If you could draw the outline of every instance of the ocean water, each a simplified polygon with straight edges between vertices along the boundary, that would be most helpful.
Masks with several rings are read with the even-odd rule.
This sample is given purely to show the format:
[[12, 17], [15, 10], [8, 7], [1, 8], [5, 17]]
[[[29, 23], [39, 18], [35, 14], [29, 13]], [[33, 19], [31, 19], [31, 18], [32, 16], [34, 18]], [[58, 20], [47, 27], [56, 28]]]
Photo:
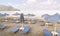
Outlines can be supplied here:
[[45, 14], [53, 15], [57, 13], [59, 13], [60, 15], [60, 11], [55, 10], [51, 11], [53, 10], [39, 10], [41, 11], [35, 10], [31, 10], [27, 11], [25, 10], [23, 11], [0, 11], [0, 13], [7, 13], [11, 15], [9, 16], [14, 16], [12, 14], [16, 13], [16, 12], [20, 13], [29, 14], [30, 13], [31, 14], [35, 14], [36, 16], [34, 17], [38, 17], [38, 18]]

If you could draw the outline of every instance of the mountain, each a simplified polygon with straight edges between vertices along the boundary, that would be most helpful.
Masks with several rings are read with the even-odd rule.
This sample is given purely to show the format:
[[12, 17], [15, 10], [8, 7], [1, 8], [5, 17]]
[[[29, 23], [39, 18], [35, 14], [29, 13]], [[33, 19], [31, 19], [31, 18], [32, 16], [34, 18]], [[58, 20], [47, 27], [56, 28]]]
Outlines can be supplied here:
[[45, 14], [41, 16], [46, 20], [48, 20], [51, 16], [47, 14]]
[[60, 14], [56, 13], [57, 14], [51, 15], [45, 14], [41, 16], [46, 20], [49, 21], [56, 21], [56, 22], [60, 21]]
[[0, 11], [20, 11], [20, 10], [13, 7], [12, 6], [0, 5]]

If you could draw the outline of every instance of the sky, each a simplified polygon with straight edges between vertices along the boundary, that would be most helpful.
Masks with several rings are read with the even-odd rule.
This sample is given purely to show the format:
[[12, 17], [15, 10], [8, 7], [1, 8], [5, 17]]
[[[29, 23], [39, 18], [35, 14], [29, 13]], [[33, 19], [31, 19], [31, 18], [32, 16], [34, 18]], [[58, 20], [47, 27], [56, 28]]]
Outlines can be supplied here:
[[60, 10], [60, 0], [0, 0], [0, 4], [4, 5], [8, 5], [21, 9], [28, 10], [26, 9], [31, 10]]
[[[12, 6], [21, 10], [20, 12], [27, 13], [33, 13], [37, 15], [37, 14], [40, 15], [47, 13], [49, 14], [60, 13], [60, 0], [0, 0], [0, 5], [3, 5]], [[9, 11], [9, 13], [10, 13], [10, 12]], [[12, 12], [11, 11], [11, 13], [12, 13]]]

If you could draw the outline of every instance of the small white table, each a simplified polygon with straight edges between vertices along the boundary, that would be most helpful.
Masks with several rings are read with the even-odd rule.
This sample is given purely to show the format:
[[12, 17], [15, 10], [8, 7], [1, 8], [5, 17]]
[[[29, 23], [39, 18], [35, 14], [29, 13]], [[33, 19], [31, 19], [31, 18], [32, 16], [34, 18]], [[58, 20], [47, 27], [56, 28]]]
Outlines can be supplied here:
[[58, 36], [58, 33], [55, 31], [50, 32], [52, 33], [52, 36]]
[[20, 30], [24, 30], [24, 27], [21, 27]]
[[17, 21], [15, 22], [19, 22], [21, 21]]

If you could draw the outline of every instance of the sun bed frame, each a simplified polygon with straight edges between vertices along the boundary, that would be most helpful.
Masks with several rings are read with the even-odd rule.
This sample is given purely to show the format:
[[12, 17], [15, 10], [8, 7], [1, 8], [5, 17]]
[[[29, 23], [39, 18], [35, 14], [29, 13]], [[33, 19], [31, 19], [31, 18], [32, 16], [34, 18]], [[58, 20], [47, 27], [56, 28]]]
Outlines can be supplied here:
[[40, 26], [45, 26], [45, 23], [44, 22], [40, 22]]
[[28, 33], [30, 29], [30, 26], [27, 26], [24, 28], [25, 29], [21, 31], [24, 33]]
[[0, 24], [0, 29], [4, 29], [8, 26], [1, 25]]
[[16, 26], [18, 27], [12, 29], [11, 32], [16, 33], [20, 28], [20, 26]]
[[56, 30], [56, 31], [58, 34], [60, 36], [60, 30]]
[[44, 32], [44, 36], [51, 36], [51, 33], [46, 29], [44, 29], [43, 32]]

